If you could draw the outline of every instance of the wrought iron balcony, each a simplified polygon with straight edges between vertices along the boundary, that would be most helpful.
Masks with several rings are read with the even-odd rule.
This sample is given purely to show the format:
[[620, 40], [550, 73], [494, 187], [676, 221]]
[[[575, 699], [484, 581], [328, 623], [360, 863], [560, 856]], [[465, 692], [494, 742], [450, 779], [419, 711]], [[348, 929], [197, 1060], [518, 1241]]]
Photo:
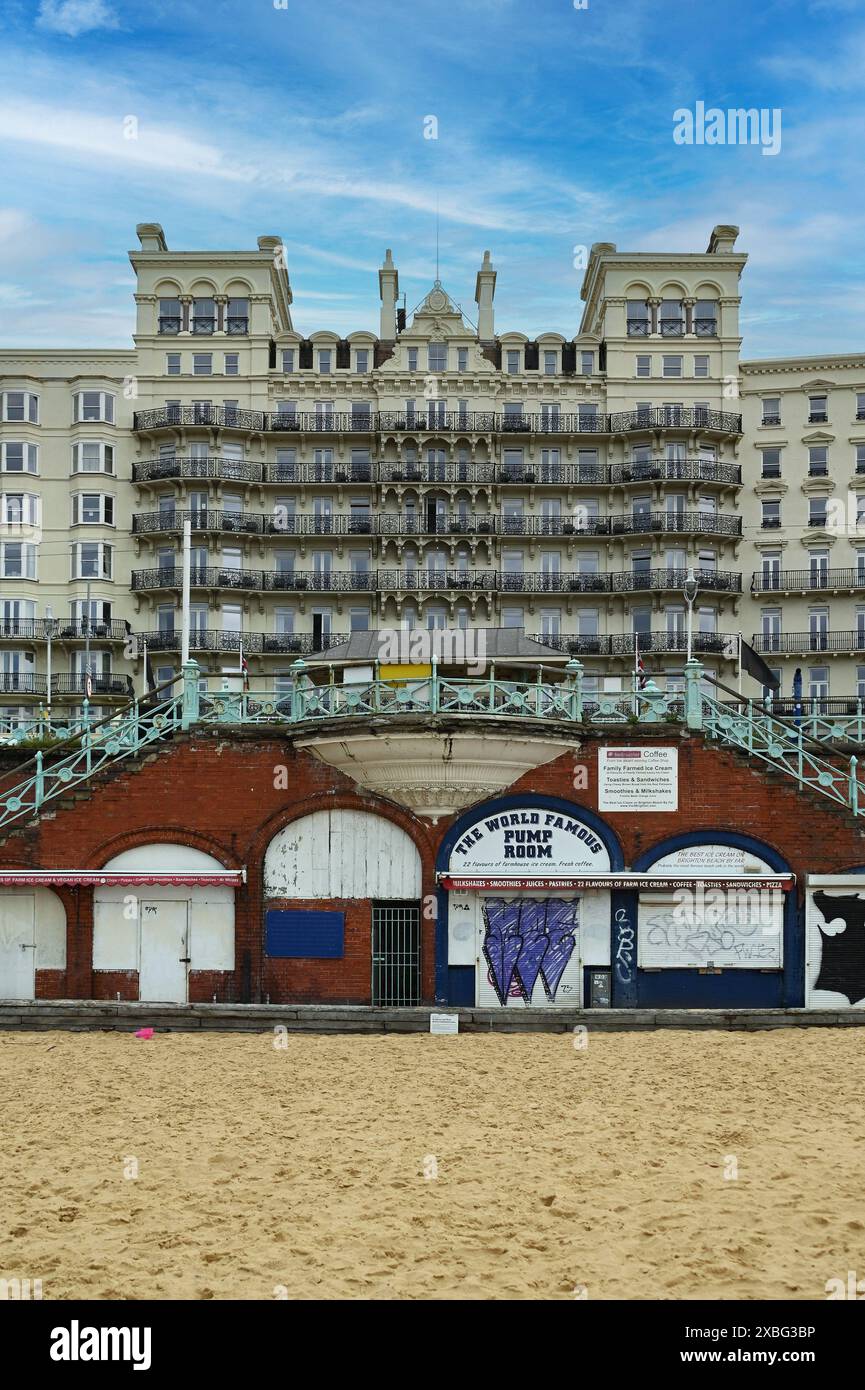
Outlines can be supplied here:
[[841, 652], [850, 654], [865, 650], [865, 629], [858, 631], [849, 630], [767, 634], [763, 633], [755, 634], [751, 642], [755, 650], [762, 654], [821, 653]]
[[611, 638], [607, 635], [587, 635], [561, 634], [551, 635], [527, 634], [531, 640], [573, 656], [582, 656], [609, 655]]
[[751, 588], [753, 592], [800, 592], [865, 589], [865, 569], [844, 568], [828, 569], [806, 569], [769, 572], [755, 571], [752, 575]]
[[494, 514], [481, 516], [457, 514], [444, 515], [400, 514], [381, 513], [375, 519], [376, 532], [382, 536], [468, 534], [496, 534], [498, 519]]
[[[638, 635], [640, 653], [664, 654], [669, 653], [682, 653], [687, 651], [687, 633], [683, 631], [642, 633]], [[726, 634], [694, 632], [692, 638], [692, 649], [695, 653], [723, 655], [730, 652], [735, 653], [738, 649], [738, 634]], [[610, 639], [610, 654], [633, 657], [635, 652], [635, 634], [614, 634]]]
[[630, 337], [637, 337], [644, 338], [650, 336], [651, 332], [651, 323], [649, 318], [643, 319], [627, 319], [627, 335]]
[[677, 317], [675, 318], [660, 318], [658, 324], [658, 329], [660, 336], [664, 338], [681, 337], [685, 335], [685, 326], [686, 322], [684, 317]]
[[[263, 588], [262, 571], [236, 569], [229, 567], [207, 567], [192, 565], [190, 579], [192, 588], [220, 588], [256, 591]], [[155, 568], [132, 571], [131, 588], [133, 592], [152, 590], [176, 590], [182, 588], [182, 568], [178, 566], [162, 566]]]
[[716, 513], [659, 511], [659, 512], [640, 511], [629, 515], [609, 517], [611, 534], [682, 533], [712, 534], [733, 537], [741, 536], [742, 522], [740, 517]]
[[[348, 642], [348, 634], [281, 633], [224, 631], [212, 629], [192, 628], [190, 635], [190, 650], [198, 652], [241, 652], [251, 655], [299, 655], [312, 654]], [[180, 652], [182, 642], [180, 628], [166, 630], [138, 634], [140, 644], [146, 643], [148, 652]]]
[[47, 682], [45, 676], [27, 673], [0, 671], [0, 694], [11, 694], [42, 695], [47, 694]]
[[693, 318], [693, 325], [694, 334], [699, 337], [712, 337], [717, 336], [718, 328], [718, 320], [714, 318]]
[[319, 463], [314, 462], [281, 462], [264, 464], [264, 481], [270, 483], [291, 483], [296, 484], [307, 483], [328, 484], [361, 483], [369, 484], [377, 478], [377, 465], [369, 461], [363, 464], [351, 463]]
[[742, 418], [740, 414], [722, 412], [702, 407], [664, 406], [664, 407], [615, 413], [609, 416], [609, 428], [611, 433], [623, 433], [653, 429], [684, 429], [707, 430], [729, 434], [742, 434]]
[[[87, 640], [88, 635], [91, 640], [125, 642], [132, 630], [125, 620], [87, 623], [81, 620], [55, 619], [51, 621], [51, 636], [53, 641]], [[21, 639], [44, 641], [48, 638], [48, 619], [7, 619], [0, 621], [0, 640]]]
[[355, 572], [330, 571], [326, 572], [304, 571], [264, 571], [262, 575], [263, 583], [259, 586], [265, 591], [283, 591], [342, 592], [346, 593], [359, 592], [371, 593], [377, 590], [377, 571]]
[[382, 462], [377, 465], [377, 478], [383, 482], [414, 484], [459, 483], [489, 483], [495, 480], [498, 471], [494, 462], [474, 463], [455, 461], [439, 462], [425, 461], [405, 462]]
[[[689, 571], [683, 568], [659, 568], [612, 573], [612, 588], [614, 592], [633, 592], [663, 590], [682, 590]], [[740, 593], [742, 586], [741, 573], [700, 569], [695, 569], [694, 574], [701, 591]]]
[[611, 465], [609, 469], [609, 483], [644, 483], [652, 481], [671, 482], [698, 482], [740, 486], [742, 482], [741, 466], [705, 459], [693, 458], [689, 459], [654, 459], [644, 462], [632, 462]]
[[216, 326], [216, 318], [198, 316], [194, 316], [190, 322], [190, 328], [193, 335], [204, 336], [210, 336], [215, 332]]
[[491, 570], [438, 570], [419, 567], [405, 570], [391, 569], [377, 571], [376, 588], [383, 592], [416, 592], [485, 590], [490, 591], [497, 589], [499, 580], [498, 572]]
[[[91, 689], [91, 697], [130, 698], [134, 693], [131, 678], [125, 675], [98, 673], [90, 673], [89, 678]], [[52, 695], [77, 695], [83, 697], [87, 695], [88, 674], [83, 672], [53, 674], [51, 683]]]
[[198, 532], [214, 531], [241, 534], [262, 534], [270, 519], [266, 515], [207, 508], [194, 508], [190, 510], [172, 509], [149, 513], [133, 514], [132, 534], [171, 533], [181, 532], [188, 518], [191, 522], [191, 530]]
[[266, 427], [266, 415], [261, 412], [247, 410], [236, 407], [219, 407], [207, 404], [184, 406], [163, 406], [135, 412], [133, 418], [133, 427], [136, 431], [145, 432], [162, 428], [195, 427], [217, 427], [232, 428], [252, 433], [261, 433]]
[[780, 414], [772, 414], [770, 415], [764, 415], [761, 422], [763, 425], [770, 426], [776, 426], [781, 424], [781, 418]]
[[492, 412], [438, 412], [433, 415], [410, 415], [393, 412], [264, 412], [201, 403], [197, 405], [158, 407], [135, 412], [132, 427], [137, 431], [191, 427], [230, 428], [251, 433], [299, 434], [342, 433], [357, 435], [408, 433], [427, 435], [445, 433], [530, 434], [551, 436], [614, 433], [652, 429], [689, 429], [741, 434], [741, 416], [700, 407], [664, 407], [612, 414], [585, 410], [558, 415], [548, 414], [517, 415]]
[[609, 590], [610, 576], [605, 574], [565, 573], [543, 573], [503, 572], [499, 573], [499, 587], [502, 592], [541, 593], [582, 593], [605, 592]]
[[249, 321], [247, 316], [231, 316], [226, 318], [225, 323], [226, 333], [230, 335], [246, 335], [249, 330]]
[[160, 317], [158, 321], [160, 335], [176, 335], [180, 333], [182, 325], [182, 319], [179, 317]]

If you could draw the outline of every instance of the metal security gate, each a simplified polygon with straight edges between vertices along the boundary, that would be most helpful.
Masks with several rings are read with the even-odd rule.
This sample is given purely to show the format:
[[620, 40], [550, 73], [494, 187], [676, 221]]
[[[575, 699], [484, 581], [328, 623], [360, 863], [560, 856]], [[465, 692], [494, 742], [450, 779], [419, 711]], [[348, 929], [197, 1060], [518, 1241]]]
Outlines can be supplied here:
[[388, 903], [373, 903], [372, 914], [372, 1004], [382, 1006], [410, 1006], [420, 1004], [420, 910], [417, 902]]

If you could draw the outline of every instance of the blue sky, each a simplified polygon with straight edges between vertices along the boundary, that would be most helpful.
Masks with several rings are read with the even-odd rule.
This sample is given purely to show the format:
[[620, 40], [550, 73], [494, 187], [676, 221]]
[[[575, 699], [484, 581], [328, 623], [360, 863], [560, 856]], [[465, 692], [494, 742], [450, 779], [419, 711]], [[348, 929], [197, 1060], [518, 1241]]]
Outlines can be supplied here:
[[[736, 222], [751, 258], [743, 280], [745, 355], [865, 350], [865, 192], [861, 84], [865, 61], [865, 0], [591, 0], [583, 11], [567, 0], [289, 0], [284, 10], [268, 0], [1, 0], [0, 13], [0, 341], [5, 345], [128, 346], [133, 327], [132, 278], [127, 256], [139, 221], [161, 221], [171, 248], [253, 248], [258, 234], [284, 238], [299, 331], [378, 329], [377, 267], [391, 245], [410, 310], [435, 276], [435, 204], [440, 208], [441, 279], [472, 318], [475, 273], [487, 246], [498, 271], [497, 329], [576, 333], [582, 309], [573, 246], [611, 240], [624, 250], [704, 250], [714, 223]], [[702, 100], [708, 106], [781, 108], [783, 140], [775, 158], [752, 146], [681, 146], [673, 142], [673, 112]], [[424, 117], [438, 119], [438, 140], [424, 139]], [[124, 138], [124, 121], [137, 120], [138, 139]]]

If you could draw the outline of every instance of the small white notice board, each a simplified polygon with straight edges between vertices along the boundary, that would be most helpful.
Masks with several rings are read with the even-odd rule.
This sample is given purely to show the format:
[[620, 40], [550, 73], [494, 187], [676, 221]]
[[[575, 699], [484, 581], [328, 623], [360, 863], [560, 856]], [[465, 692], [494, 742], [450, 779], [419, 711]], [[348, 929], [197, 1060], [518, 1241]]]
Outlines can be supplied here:
[[459, 1030], [459, 1018], [458, 1014], [431, 1012], [430, 1017], [430, 1034], [457, 1034]]
[[676, 811], [678, 807], [678, 748], [643, 746], [639, 747], [604, 748], [599, 751], [599, 811]]

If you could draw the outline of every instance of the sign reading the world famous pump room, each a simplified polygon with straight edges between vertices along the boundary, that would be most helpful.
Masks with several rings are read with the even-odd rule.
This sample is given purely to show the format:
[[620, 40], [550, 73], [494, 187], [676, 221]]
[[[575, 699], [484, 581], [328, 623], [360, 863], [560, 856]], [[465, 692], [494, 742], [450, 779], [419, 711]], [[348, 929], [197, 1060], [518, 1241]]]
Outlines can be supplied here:
[[602, 841], [592, 828], [576, 817], [568, 814], [527, 806], [485, 817], [466, 830], [451, 850], [449, 874], [508, 879], [518, 879], [527, 875], [549, 877], [609, 871], [609, 856]]

